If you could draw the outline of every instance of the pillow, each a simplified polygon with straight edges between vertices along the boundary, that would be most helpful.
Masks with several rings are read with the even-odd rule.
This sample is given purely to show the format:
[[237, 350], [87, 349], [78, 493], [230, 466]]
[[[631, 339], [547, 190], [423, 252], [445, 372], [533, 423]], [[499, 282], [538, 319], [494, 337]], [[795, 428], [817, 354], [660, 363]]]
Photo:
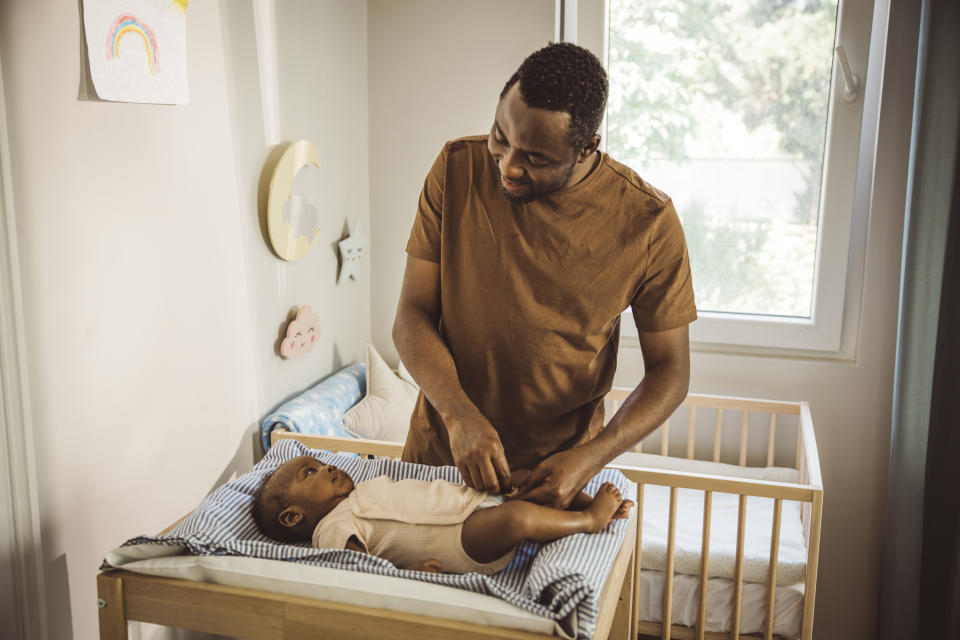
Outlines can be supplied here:
[[367, 395], [344, 415], [344, 427], [351, 434], [361, 438], [399, 442], [404, 442], [409, 428], [410, 418], [419, 392], [416, 386], [400, 378], [393, 372], [373, 346], [368, 343], [366, 377]]
[[261, 437], [264, 451], [270, 450], [270, 433], [276, 428], [283, 427], [293, 432], [328, 436], [351, 437], [344, 429], [343, 421], [344, 413], [361, 399], [365, 392], [365, 365], [358, 363], [349, 366], [326, 378], [311, 388], [290, 399], [263, 420], [261, 424]]

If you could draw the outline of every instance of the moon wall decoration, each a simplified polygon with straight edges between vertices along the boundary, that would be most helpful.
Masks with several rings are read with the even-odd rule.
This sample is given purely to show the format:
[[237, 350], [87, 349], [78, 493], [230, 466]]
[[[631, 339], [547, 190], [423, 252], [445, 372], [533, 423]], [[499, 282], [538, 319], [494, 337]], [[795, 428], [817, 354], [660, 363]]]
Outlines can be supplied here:
[[320, 168], [319, 154], [315, 146], [309, 141], [302, 140], [293, 143], [285, 150], [273, 172], [270, 182], [267, 210], [267, 225], [271, 245], [277, 255], [284, 260], [293, 261], [301, 259], [313, 248], [320, 236], [319, 215], [316, 206], [308, 202], [302, 195], [292, 193], [293, 180], [303, 167], [311, 165]]

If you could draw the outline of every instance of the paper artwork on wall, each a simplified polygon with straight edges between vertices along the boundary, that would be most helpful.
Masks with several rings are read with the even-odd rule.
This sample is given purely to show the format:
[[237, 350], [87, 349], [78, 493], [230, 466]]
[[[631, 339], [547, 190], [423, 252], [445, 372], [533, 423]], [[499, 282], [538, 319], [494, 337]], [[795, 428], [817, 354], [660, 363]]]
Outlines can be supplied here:
[[186, 55], [186, 11], [188, 0], [83, 0], [84, 26], [91, 77], [98, 96], [105, 100], [127, 102], [169, 104], [185, 104], [189, 102]]
[[267, 227], [272, 248], [278, 257], [288, 261], [300, 260], [313, 248], [320, 236], [320, 212], [316, 203], [316, 190], [309, 188], [311, 184], [319, 182], [319, 154], [315, 146], [307, 140], [301, 140], [292, 144], [283, 152], [272, 174], [267, 204]]
[[287, 325], [286, 334], [281, 344], [280, 353], [286, 359], [291, 359], [299, 357], [312, 350], [318, 341], [320, 333], [319, 316], [308, 306], [303, 306], [298, 311], [294, 319]]
[[360, 234], [359, 229], [360, 225], [359, 220], [350, 227], [349, 235], [339, 242], [340, 260], [340, 270], [338, 278], [338, 285], [348, 279], [359, 280], [359, 268], [366, 255], [369, 239], [364, 235]]

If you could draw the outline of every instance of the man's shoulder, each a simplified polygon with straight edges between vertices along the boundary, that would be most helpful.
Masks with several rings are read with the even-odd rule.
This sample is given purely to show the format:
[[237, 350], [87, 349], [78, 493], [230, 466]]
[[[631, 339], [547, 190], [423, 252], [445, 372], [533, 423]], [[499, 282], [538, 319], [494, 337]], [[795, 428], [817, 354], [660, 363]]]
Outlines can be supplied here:
[[652, 185], [643, 178], [631, 168], [606, 154], [606, 166], [618, 180], [622, 180], [629, 184], [636, 196], [648, 201], [651, 208], [662, 209], [665, 205], [671, 201], [670, 196]]
[[460, 154], [464, 152], [473, 153], [486, 152], [487, 144], [488, 134], [482, 134], [462, 137], [446, 142], [443, 149], [444, 153], [449, 155]]

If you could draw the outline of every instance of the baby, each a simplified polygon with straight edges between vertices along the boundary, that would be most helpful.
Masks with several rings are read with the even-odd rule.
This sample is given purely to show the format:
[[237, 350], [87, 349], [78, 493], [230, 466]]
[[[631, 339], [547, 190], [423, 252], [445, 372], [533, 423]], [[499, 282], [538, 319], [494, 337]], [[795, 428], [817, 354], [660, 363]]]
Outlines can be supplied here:
[[[624, 499], [614, 484], [604, 483], [593, 498], [582, 492], [567, 511], [518, 500], [508, 500], [443, 480], [426, 481], [411, 479], [395, 481], [384, 475], [356, 485], [348, 474], [309, 456], [299, 456], [284, 463], [263, 481], [254, 496], [253, 517], [262, 534], [287, 542], [311, 542], [315, 548], [346, 548], [383, 557], [400, 568], [434, 572], [494, 574], [508, 565], [516, 546], [524, 539], [545, 543], [570, 534], [598, 532], [614, 519], [626, 518], [634, 502]], [[528, 472], [515, 472], [511, 482], [515, 487]]]

